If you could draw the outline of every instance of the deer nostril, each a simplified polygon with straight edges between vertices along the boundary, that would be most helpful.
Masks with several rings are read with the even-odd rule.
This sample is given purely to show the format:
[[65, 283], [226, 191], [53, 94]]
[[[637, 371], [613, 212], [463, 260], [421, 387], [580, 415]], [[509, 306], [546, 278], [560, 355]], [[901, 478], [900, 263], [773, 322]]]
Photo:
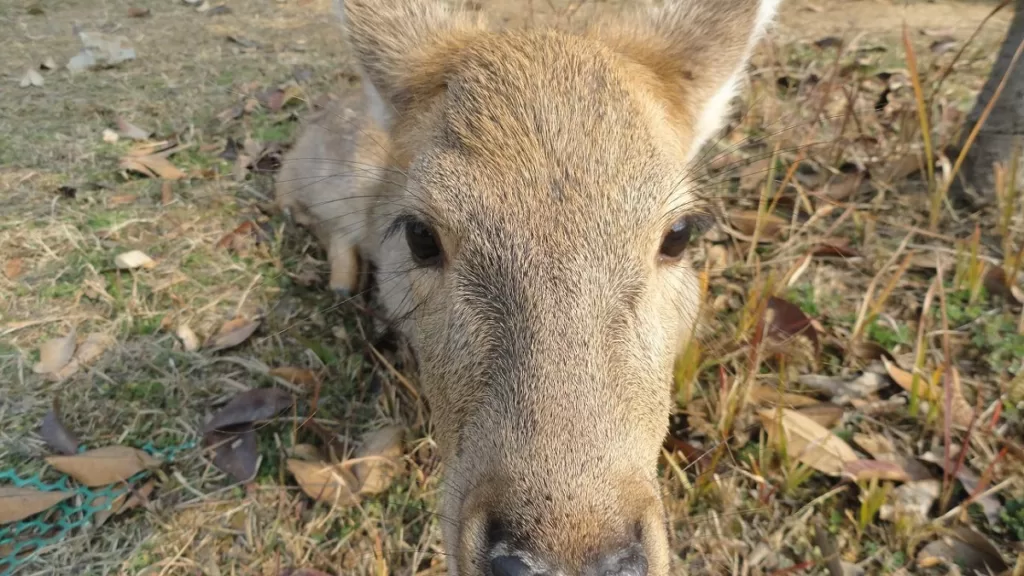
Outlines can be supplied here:
[[601, 559], [596, 572], [596, 576], [648, 576], [648, 562], [642, 547], [638, 544], [634, 544], [624, 549]]
[[520, 558], [513, 556], [499, 556], [491, 560], [490, 565], [490, 576], [534, 576], [529, 566]]

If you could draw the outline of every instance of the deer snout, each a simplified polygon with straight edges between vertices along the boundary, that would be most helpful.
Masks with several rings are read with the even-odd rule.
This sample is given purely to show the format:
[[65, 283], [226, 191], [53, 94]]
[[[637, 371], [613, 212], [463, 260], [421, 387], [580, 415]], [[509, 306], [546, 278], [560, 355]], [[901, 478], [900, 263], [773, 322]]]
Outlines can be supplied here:
[[[618, 550], [601, 556], [590, 566], [584, 569], [583, 576], [648, 576], [648, 560], [641, 544], [636, 542]], [[490, 562], [488, 576], [555, 576], [561, 574], [550, 568], [550, 564], [526, 552], [519, 552], [505, 548], [501, 544], [503, 555], [493, 556]]]

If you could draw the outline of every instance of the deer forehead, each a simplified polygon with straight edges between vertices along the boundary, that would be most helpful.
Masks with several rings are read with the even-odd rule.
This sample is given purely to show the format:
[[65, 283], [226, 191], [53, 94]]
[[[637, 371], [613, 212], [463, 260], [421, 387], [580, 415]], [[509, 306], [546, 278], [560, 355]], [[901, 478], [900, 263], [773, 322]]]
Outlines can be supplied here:
[[612, 233], [617, 229], [639, 232], [664, 215], [665, 209], [685, 204], [685, 145], [677, 129], [667, 129], [663, 112], [644, 84], [642, 74], [627, 61], [588, 39], [552, 32], [496, 34], [465, 47], [445, 77], [445, 88], [432, 107], [417, 117], [416, 137], [410, 139], [403, 156], [411, 158], [410, 172], [416, 192], [413, 199], [441, 217], [463, 220], [468, 225], [487, 214], [487, 221], [528, 222], [539, 230], [604, 226]]

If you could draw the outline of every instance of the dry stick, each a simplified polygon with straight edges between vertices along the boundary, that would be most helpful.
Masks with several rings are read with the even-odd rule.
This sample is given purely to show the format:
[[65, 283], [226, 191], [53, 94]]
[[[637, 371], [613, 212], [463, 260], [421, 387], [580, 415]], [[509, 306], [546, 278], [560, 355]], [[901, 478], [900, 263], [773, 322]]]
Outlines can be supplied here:
[[1011, 73], [1014, 69], [1019, 58], [1024, 48], [1024, 40], [1018, 46], [1000, 82], [969, 135], [955, 162], [950, 174], [943, 187], [941, 197], [945, 198], [965, 159], [976, 138], [999, 98], [1007, 83]]
[[938, 216], [937, 191], [935, 187], [934, 160], [930, 131], [929, 115], [924, 98], [920, 80], [916, 56], [905, 20], [903, 26], [903, 41], [906, 54], [906, 58], [917, 106], [918, 117], [925, 151], [925, 161], [928, 178], [928, 187], [933, 195], [929, 218], [929, 229], [933, 231], [937, 230]]

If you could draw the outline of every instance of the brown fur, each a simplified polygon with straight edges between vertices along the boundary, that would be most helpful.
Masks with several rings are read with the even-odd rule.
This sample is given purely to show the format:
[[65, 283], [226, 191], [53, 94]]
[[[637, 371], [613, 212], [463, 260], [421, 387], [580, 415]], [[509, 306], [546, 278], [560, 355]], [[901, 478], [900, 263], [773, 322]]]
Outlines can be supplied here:
[[[581, 34], [549, 29], [492, 31], [475, 18], [448, 12], [429, 0], [344, 0], [349, 37], [367, 85], [367, 94], [345, 111], [314, 116], [283, 164], [278, 184], [278, 201], [313, 229], [330, 252], [333, 288], [354, 287], [356, 254], [377, 263], [382, 304], [414, 347], [447, 468], [441, 516], [452, 575], [487, 574], [489, 528], [500, 525], [501, 534], [554, 574], [594, 574], [595, 560], [640, 540], [652, 576], [667, 574], [671, 560], [655, 468], [671, 405], [669, 389], [673, 361], [692, 331], [699, 295], [696, 276], [685, 260], [665, 262], [657, 254], [668, 225], [701, 206], [686, 177], [688, 165], [704, 140], [714, 133], [752, 44], [775, 6], [754, 0], [666, 0], [666, 6], [628, 22], [596, 25]], [[415, 267], [401, 232], [386, 235], [396, 219], [412, 216], [432, 225], [445, 255], [441, 268]]]

